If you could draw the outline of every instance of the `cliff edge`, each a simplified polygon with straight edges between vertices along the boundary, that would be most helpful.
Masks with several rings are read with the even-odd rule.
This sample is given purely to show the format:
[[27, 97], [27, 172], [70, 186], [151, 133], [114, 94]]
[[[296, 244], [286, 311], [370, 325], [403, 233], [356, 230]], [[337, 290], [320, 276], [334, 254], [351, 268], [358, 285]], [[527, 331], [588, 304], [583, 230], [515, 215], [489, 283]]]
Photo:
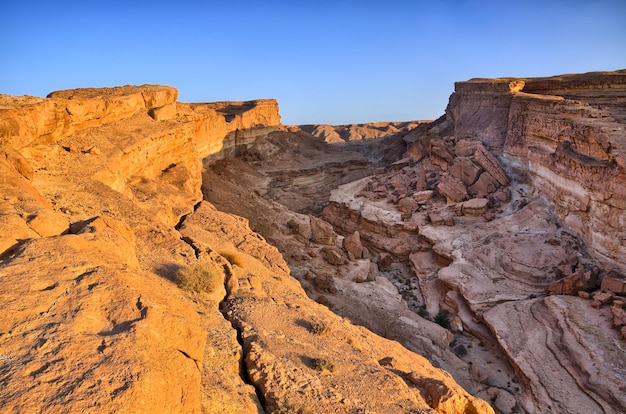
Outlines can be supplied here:
[[267, 135], [282, 129], [275, 100], [197, 104], [179, 104], [175, 88], [153, 85], [53, 92], [47, 98], [0, 96], [0, 230], [0, 296], [5, 316], [0, 319], [0, 410], [8, 412], [218, 412], [229, 413], [294, 412], [494, 412], [487, 403], [470, 395], [449, 374], [397, 343], [378, 336], [342, 318], [309, 299], [278, 251], [250, 228], [246, 219], [219, 211], [203, 199], [202, 190], [210, 191], [212, 183], [203, 179], [202, 170], [221, 159], [239, 155]]

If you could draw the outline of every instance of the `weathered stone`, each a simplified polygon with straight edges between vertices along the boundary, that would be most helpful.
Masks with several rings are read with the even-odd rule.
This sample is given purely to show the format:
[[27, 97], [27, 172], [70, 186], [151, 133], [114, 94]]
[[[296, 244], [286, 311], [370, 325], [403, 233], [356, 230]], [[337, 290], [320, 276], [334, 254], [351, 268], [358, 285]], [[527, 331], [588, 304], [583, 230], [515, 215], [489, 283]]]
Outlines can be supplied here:
[[447, 170], [450, 163], [453, 163], [454, 157], [450, 150], [444, 142], [439, 140], [433, 140], [430, 145], [431, 161], [436, 165], [440, 166], [442, 169]]
[[605, 305], [611, 303], [613, 300], [614, 296], [612, 293], [608, 292], [604, 292], [600, 291], [601, 292], [597, 292], [592, 295], [594, 301], [597, 301], [601, 303], [601, 305]]
[[463, 323], [460, 317], [459, 316], [455, 316], [450, 319], [449, 324], [450, 322], [450, 330], [455, 333], [462, 333], [463, 331]]
[[462, 203], [461, 206], [462, 211], [464, 215], [478, 216], [482, 215], [487, 212], [489, 201], [484, 198], [474, 198], [469, 200]]
[[378, 261], [378, 268], [380, 271], [384, 271], [389, 270], [390, 267], [393, 262], [393, 258], [391, 255], [387, 254], [382, 254]]
[[580, 292], [596, 288], [596, 279], [591, 272], [580, 269], [574, 273], [559, 280], [553, 283], [546, 288], [546, 293], [552, 295], [580, 295]]
[[345, 259], [341, 252], [339, 248], [335, 246], [326, 246], [322, 248], [322, 252], [323, 256], [329, 264], [337, 266], [345, 263]]
[[407, 213], [411, 213], [415, 212], [418, 208], [419, 206], [418, 202], [414, 200], [415, 199], [408, 197], [406, 197], [401, 199], [398, 203], [398, 210], [401, 212]]
[[419, 191], [413, 194], [413, 199], [420, 204], [424, 203], [432, 199], [433, 194], [433, 190], [422, 190], [424, 191]]
[[619, 328], [623, 326], [626, 326], [626, 312], [624, 309], [617, 307], [613, 306], [610, 308], [613, 316], [613, 326], [617, 328]]
[[345, 237], [342, 242], [343, 247], [347, 253], [355, 259], [359, 259], [363, 257], [363, 247], [361, 243], [359, 232], [355, 231], [354, 233], [349, 236]]
[[28, 181], [32, 181], [34, 174], [33, 168], [28, 162], [21, 154], [10, 147], [6, 146], [6, 147], [0, 149], [0, 158], [4, 158], [6, 164], [14, 169], [18, 173]]
[[468, 196], [467, 190], [465, 186], [462, 181], [448, 174], [444, 174], [441, 178], [439, 184], [437, 185], [437, 189], [440, 194], [446, 198], [448, 203], [451, 204], [457, 203], [465, 200]]
[[331, 293], [335, 293], [336, 289], [333, 282], [333, 277], [329, 275], [318, 275], [313, 281], [316, 288], [321, 291]]
[[336, 236], [332, 227], [328, 222], [312, 216], [309, 216], [310, 221], [311, 233], [311, 239], [314, 243], [326, 245], [334, 245]]
[[176, 103], [175, 102], [159, 107], [155, 108], [151, 108], [148, 113], [153, 119], [157, 121], [170, 120], [176, 118]]
[[480, 166], [474, 163], [470, 158], [464, 157], [456, 157], [453, 162], [449, 169], [449, 173], [453, 176], [461, 180], [466, 186], [470, 186], [476, 182], [482, 170]]
[[301, 236], [306, 240], [310, 240], [312, 237], [312, 232], [310, 222], [300, 222], [302, 223], [298, 223], [295, 229], [296, 234], [300, 235]]
[[495, 178], [491, 174], [486, 171], [484, 171], [476, 182], [468, 188], [470, 194], [476, 197], [485, 197], [494, 192], [499, 188], [499, 184]]
[[480, 383], [487, 384], [488, 382], [489, 373], [484, 369], [474, 364], [472, 364], [469, 369], [470, 373], [470, 374], [474, 380]]
[[613, 271], [603, 276], [601, 285], [601, 289], [605, 291], [610, 291], [618, 295], [626, 295], [626, 277], [618, 273]]
[[428, 218], [429, 222], [434, 226], [446, 225], [447, 226], [454, 226], [454, 217], [452, 213], [444, 211], [440, 212], [433, 211], [428, 213]]
[[494, 405], [498, 412], [505, 413], [513, 413], [517, 403], [514, 396], [504, 390], [500, 390], [495, 400]]
[[482, 146], [478, 146], [474, 155], [476, 162], [498, 182], [501, 186], [505, 186], [509, 184], [510, 180], [501, 166], [497, 159], [487, 150]]

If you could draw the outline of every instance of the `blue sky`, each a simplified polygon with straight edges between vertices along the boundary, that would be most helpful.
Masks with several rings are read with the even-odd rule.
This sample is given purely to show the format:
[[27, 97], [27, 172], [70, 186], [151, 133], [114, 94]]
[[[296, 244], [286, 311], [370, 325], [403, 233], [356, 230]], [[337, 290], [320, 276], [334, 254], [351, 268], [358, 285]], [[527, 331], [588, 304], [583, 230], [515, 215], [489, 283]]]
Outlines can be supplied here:
[[0, 0], [0, 94], [44, 96], [59, 89], [153, 83], [177, 86], [181, 102], [277, 98], [285, 124], [326, 123], [334, 124], [438, 118], [443, 112], [456, 81], [479, 77], [529, 77], [626, 68], [626, 0], [566, 1], [552, 0], [504, 1], [477, 0], [383, 1], [364, 0], [310, 1], [185, 1], [56, 1]]

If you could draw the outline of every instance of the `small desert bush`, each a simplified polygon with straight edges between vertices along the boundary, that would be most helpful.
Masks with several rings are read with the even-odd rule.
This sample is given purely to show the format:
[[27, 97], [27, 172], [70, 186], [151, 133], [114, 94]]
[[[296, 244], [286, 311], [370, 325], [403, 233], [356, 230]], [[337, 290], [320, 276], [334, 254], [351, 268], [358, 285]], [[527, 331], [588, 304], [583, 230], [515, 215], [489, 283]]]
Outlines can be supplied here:
[[276, 403], [276, 407], [273, 409], [270, 407], [268, 412], [272, 414], [313, 414], [308, 408], [300, 407], [295, 406], [297, 405], [292, 404], [286, 400], [284, 400]]
[[180, 269], [175, 276], [175, 281], [181, 289], [192, 292], [204, 292], [211, 293], [216, 290], [216, 288], [224, 283], [224, 274], [221, 268], [214, 264], [199, 264], [199, 263]]
[[235, 265], [239, 267], [243, 267], [243, 263], [240, 257], [235, 254], [227, 252], [223, 252], [219, 254], [226, 259], [231, 265]]
[[418, 311], [418, 315], [424, 318], [429, 319], [430, 319], [430, 315], [428, 311], [427, 310], [425, 305], [421, 305]]
[[451, 328], [450, 327], [450, 323], [449, 312], [447, 309], [441, 309], [434, 318], [433, 321], [443, 327], [447, 329]]
[[311, 361], [311, 367], [316, 370], [321, 372], [325, 369], [331, 372], [333, 372], [335, 368], [333, 363], [328, 360], [319, 358], [313, 358]]
[[330, 329], [326, 323], [322, 322], [315, 322], [311, 324], [311, 333], [322, 336], [330, 332]]

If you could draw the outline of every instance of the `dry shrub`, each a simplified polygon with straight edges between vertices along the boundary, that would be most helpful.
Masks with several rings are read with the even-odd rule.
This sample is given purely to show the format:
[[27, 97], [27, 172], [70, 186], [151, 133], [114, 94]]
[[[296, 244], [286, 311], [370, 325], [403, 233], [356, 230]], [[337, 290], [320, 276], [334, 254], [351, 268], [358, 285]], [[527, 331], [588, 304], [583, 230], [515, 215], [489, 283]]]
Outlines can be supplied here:
[[322, 336], [327, 334], [330, 333], [330, 327], [324, 322], [315, 322], [311, 324], [311, 328], [310, 330], [313, 334]]
[[211, 293], [215, 291], [218, 286], [223, 285], [224, 281], [224, 274], [222, 269], [218, 266], [214, 264], [204, 263], [202, 264], [199, 263], [180, 269], [175, 276], [175, 281], [181, 289], [192, 292], [204, 292]]
[[313, 358], [312, 360], [311, 358], [311, 367], [316, 370], [321, 372], [325, 369], [331, 372], [333, 372], [335, 368], [334, 364], [328, 360], [326, 359], [317, 358]]
[[227, 252], [218, 253], [227, 260], [231, 265], [235, 265], [239, 267], [243, 268], [243, 262], [239, 256], [235, 254]]

